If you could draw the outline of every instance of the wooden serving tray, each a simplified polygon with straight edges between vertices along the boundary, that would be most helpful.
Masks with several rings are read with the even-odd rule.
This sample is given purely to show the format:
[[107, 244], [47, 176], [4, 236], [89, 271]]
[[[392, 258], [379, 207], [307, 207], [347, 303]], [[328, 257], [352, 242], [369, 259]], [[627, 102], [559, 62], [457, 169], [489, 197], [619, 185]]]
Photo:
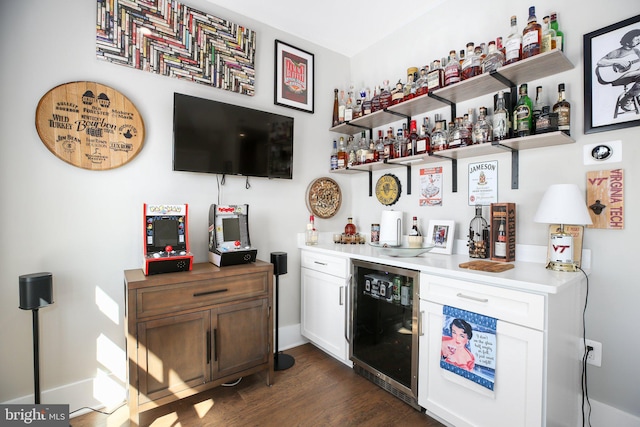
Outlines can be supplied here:
[[475, 270], [489, 272], [502, 272], [514, 268], [514, 264], [489, 261], [478, 260], [476, 261], [472, 261], [459, 264], [459, 268], [466, 268], [471, 270]]

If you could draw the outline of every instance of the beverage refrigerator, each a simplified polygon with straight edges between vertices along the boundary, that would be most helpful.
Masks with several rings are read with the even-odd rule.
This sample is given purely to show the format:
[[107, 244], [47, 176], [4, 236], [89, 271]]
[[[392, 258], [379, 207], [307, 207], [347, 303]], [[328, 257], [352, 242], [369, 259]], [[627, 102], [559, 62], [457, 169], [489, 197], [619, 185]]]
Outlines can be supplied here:
[[354, 260], [350, 304], [350, 357], [356, 372], [416, 409], [421, 410], [417, 402], [418, 357], [418, 308], [419, 272], [375, 263]]

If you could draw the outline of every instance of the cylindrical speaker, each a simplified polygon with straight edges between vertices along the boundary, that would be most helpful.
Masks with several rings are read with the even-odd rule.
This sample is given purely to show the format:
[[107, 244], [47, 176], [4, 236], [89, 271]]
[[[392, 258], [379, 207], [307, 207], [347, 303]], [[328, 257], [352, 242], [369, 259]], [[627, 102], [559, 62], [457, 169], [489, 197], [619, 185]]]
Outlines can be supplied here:
[[283, 252], [271, 252], [271, 262], [274, 266], [274, 275], [280, 275], [287, 274], [287, 253]]
[[47, 272], [40, 273], [35, 273], [19, 276], [19, 284], [20, 308], [24, 310], [31, 310], [47, 306], [53, 303], [53, 297], [52, 274]]

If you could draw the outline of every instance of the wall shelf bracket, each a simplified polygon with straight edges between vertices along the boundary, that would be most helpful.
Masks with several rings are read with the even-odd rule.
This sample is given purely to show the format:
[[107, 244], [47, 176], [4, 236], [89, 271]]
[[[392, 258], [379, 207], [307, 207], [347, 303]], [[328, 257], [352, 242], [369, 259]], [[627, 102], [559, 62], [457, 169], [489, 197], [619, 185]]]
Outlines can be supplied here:
[[451, 120], [454, 120], [456, 117], [456, 103], [448, 99], [439, 96], [432, 92], [428, 92], [428, 96], [441, 102], [450, 106], [451, 116]]
[[502, 148], [511, 152], [511, 189], [519, 189], [519, 151], [511, 147], [500, 144], [499, 141], [492, 141], [491, 144], [496, 147]]

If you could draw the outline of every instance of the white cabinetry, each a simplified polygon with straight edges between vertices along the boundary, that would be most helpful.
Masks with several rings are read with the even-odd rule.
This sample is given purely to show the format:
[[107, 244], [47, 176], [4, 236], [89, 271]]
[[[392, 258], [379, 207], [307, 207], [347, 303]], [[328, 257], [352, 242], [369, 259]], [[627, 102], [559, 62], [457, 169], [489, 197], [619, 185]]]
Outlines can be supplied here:
[[317, 346], [342, 362], [350, 366], [346, 336], [346, 319], [348, 312], [348, 305], [347, 300], [350, 277], [350, 259], [345, 257], [333, 256], [301, 250], [301, 334]]
[[[496, 427], [561, 425], [578, 426], [580, 402], [579, 390], [580, 378], [580, 305], [584, 300], [580, 286], [574, 286], [554, 294], [533, 293], [498, 287], [490, 284], [490, 277], [478, 275], [479, 282], [463, 280], [422, 273], [420, 280], [420, 316], [422, 329], [419, 344], [419, 371], [418, 402], [427, 412], [456, 427], [471, 426], [487, 426]], [[498, 319], [496, 330], [496, 366], [494, 391], [490, 390], [440, 367], [444, 304]]]

